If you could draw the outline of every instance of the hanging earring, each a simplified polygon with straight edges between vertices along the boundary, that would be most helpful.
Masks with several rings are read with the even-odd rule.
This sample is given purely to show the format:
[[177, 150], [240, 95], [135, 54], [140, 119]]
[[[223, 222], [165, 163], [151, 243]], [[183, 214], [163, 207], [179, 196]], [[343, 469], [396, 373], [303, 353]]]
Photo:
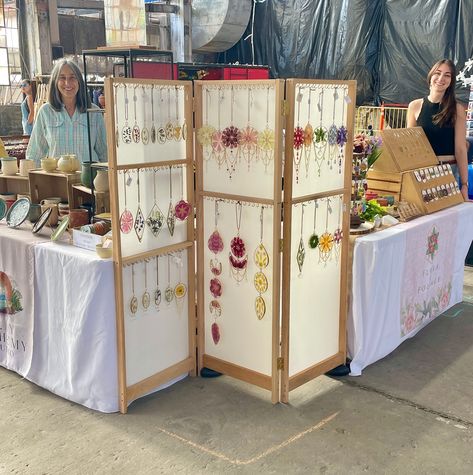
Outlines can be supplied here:
[[335, 245], [335, 256], [337, 263], [340, 256], [343, 236], [342, 223], [342, 206], [343, 196], [339, 196], [338, 219], [338, 226], [336, 230], [334, 231], [333, 238]]
[[163, 126], [164, 120], [162, 117], [162, 114], [164, 110], [164, 100], [162, 95], [162, 91], [163, 87], [160, 87], [159, 93], [160, 101], [160, 111], [161, 115], [160, 120], [161, 126], [158, 128], [157, 133], [157, 139], [160, 144], [162, 144], [166, 143], [167, 139], [166, 129], [164, 125]]
[[183, 190], [183, 167], [179, 166], [180, 174], [180, 200], [176, 204], [174, 209], [174, 213], [176, 218], [181, 221], [185, 221], [190, 214], [192, 208], [190, 204], [184, 199]]
[[308, 178], [308, 174], [309, 170], [313, 137], [314, 133], [313, 128], [310, 122], [311, 120], [311, 94], [312, 90], [310, 86], [309, 87], [308, 112], [308, 118], [307, 123], [304, 129], [304, 140], [303, 144], [304, 148], [304, 156], [305, 164], [306, 178]]
[[[211, 158], [212, 140], [213, 135], [216, 131], [215, 127], [208, 124], [208, 117], [209, 103], [211, 99], [209, 90], [205, 88], [205, 105], [203, 121], [204, 125], [198, 129], [196, 134], [198, 142], [202, 145], [203, 149], [203, 155], [204, 159], [207, 164], [210, 158]], [[204, 94], [204, 88], [203, 91]]]
[[143, 144], [146, 145], [149, 143], [149, 132], [147, 127], [146, 126], [146, 107], [147, 99], [146, 95], [145, 88], [146, 87], [142, 86], [143, 107], [143, 116], [144, 114], [143, 123], [143, 127], [141, 131], [141, 139]]
[[315, 154], [315, 161], [317, 166], [318, 178], [321, 174], [321, 168], [323, 161], [325, 157], [325, 153], [327, 144], [327, 129], [322, 125], [323, 109], [324, 90], [323, 88], [319, 95], [319, 99], [317, 107], [320, 113], [320, 118], [319, 127], [315, 128], [313, 139], [313, 143]]
[[156, 141], [156, 131], [155, 122], [154, 103], [154, 87], [155, 89], [154, 83], [151, 88], [151, 99], [152, 119], [152, 125], [150, 133], [151, 142], [154, 144]]
[[170, 166], [169, 169], [169, 183], [170, 197], [170, 201], [168, 210], [167, 219], [166, 220], [168, 229], [171, 236], [173, 236], [175, 228], [175, 221], [176, 219], [174, 213], [174, 209], [172, 201], [172, 166]]
[[157, 311], [159, 311], [159, 307], [161, 303], [162, 296], [161, 291], [159, 285], [159, 256], [156, 256], [156, 289], [154, 293], [154, 301]]
[[116, 147], [118, 148], [119, 147], [120, 137], [119, 132], [118, 105], [118, 84], [114, 84], [113, 89], [114, 87], [114, 97], [115, 117], [115, 137]]
[[269, 96], [270, 86], [267, 87], [266, 112], [266, 124], [265, 128], [258, 136], [258, 140], [259, 156], [265, 168], [266, 173], [269, 165], [273, 160], [275, 141], [275, 135], [274, 131], [269, 128]]
[[129, 308], [133, 316], [135, 315], [138, 309], [138, 300], [135, 295], [134, 276], [135, 278], [134, 265], [134, 264], [131, 265], [132, 269], [132, 296], [129, 303]]
[[127, 171], [123, 171], [123, 176], [124, 201], [125, 207], [123, 211], [120, 216], [120, 229], [122, 233], [127, 234], [130, 232], [133, 227], [133, 216], [130, 210], [127, 209], [127, 200], [126, 189], [128, 185], [126, 179], [126, 175]]
[[231, 265], [230, 269], [232, 277], [239, 283], [245, 278], [247, 269], [248, 259], [244, 242], [240, 236], [240, 231], [242, 212], [242, 203], [239, 201], [235, 203], [235, 211], [236, 219], [237, 235], [231, 240], [230, 247], [231, 251], [229, 254], [229, 261]]
[[174, 297], [174, 290], [171, 286], [170, 281], [170, 256], [168, 253], [167, 258], [167, 264], [168, 280], [168, 284], [165, 290], [165, 300], [168, 305], [173, 301]]
[[218, 200], [215, 200], [214, 217], [214, 223], [215, 227], [213, 232], [208, 239], [208, 247], [211, 252], [214, 253], [215, 257], [210, 259], [210, 269], [213, 276], [210, 281], [210, 285], [209, 289], [213, 298], [210, 302], [209, 307], [210, 314], [214, 317], [214, 323], [212, 326], [212, 335], [214, 343], [217, 344], [220, 338], [219, 328], [216, 319], [220, 317], [222, 312], [221, 304], [216, 300], [222, 296], [222, 284], [218, 277], [222, 272], [222, 265], [217, 256], [224, 248], [224, 244], [221, 236], [218, 230], [218, 218], [219, 214], [218, 207]]
[[173, 140], [174, 136], [174, 126], [171, 119], [171, 96], [170, 87], [167, 88], [168, 102], [168, 108], [167, 106], [168, 114], [168, 120], [165, 126], [166, 140], [169, 141]]
[[301, 228], [300, 237], [297, 254], [296, 255], [296, 260], [298, 265], [299, 271], [299, 276], [301, 276], [306, 253], [304, 244], [303, 239], [303, 233], [304, 211], [304, 206], [305, 206], [302, 202], [301, 219]]
[[225, 160], [224, 148], [223, 139], [223, 135], [221, 129], [221, 102], [223, 101], [223, 97], [221, 94], [221, 89], [220, 86], [217, 90], [217, 98], [218, 106], [217, 111], [218, 125], [217, 123], [218, 128], [212, 135], [212, 140], [211, 144], [212, 148], [211, 157], [213, 159], [217, 162], [218, 168], [220, 169]]
[[128, 88], [125, 84], [124, 87], [124, 91], [125, 113], [125, 122], [124, 126], [122, 130], [122, 139], [125, 144], [130, 144], [132, 141], [132, 130], [128, 123], [129, 100], [128, 99]]
[[325, 265], [330, 258], [332, 253], [333, 245], [333, 235], [328, 232], [328, 219], [329, 215], [332, 211], [330, 203], [330, 198], [327, 198], [326, 201], [327, 205], [326, 210], [326, 224], [324, 233], [320, 236], [319, 243], [319, 262], [324, 262]]
[[254, 285], [256, 290], [259, 294], [255, 301], [255, 309], [257, 317], [260, 321], [265, 316], [266, 310], [266, 304], [262, 295], [268, 290], [268, 281], [266, 276], [263, 271], [269, 264], [269, 256], [263, 242], [264, 220], [264, 207], [262, 205], [260, 215], [260, 243], [254, 253], [254, 261], [259, 270], [254, 277]]
[[134, 225], [135, 232], [140, 243], [143, 237], [145, 222], [143, 213], [142, 212], [140, 204], [140, 171], [141, 170], [137, 169], [137, 178], [138, 200], [138, 206], [135, 218]]
[[349, 96], [344, 96], [344, 100], [342, 100], [342, 121], [341, 119], [342, 125], [338, 128], [337, 135], [337, 143], [339, 147], [338, 158], [339, 174], [342, 174], [343, 163], [344, 153], [344, 147], [347, 142], [347, 129], [344, 124], [345, 118], [345, 104], [349, 98]]
[[150, 229], [153, 235], [156, 237], [158, 236], [164, 224], [164, 216], [162, 212], [157, 203], [156, 194], [156, 168], [153, 171], [153, 191], [154, 203], [152, 208], [146, 220], [146, 224]]
[[144, 261], [145, 275], [145, 290], [143, 294], [141, 299], [144, 310], [148, 310], [150, 303], [150, 295], [148, 291], [147, 284], [147, 260]]
[[258, 137], [258, 132], [255, 128], [251, 126], [250, 113], [252, 106], [252, 101], [251, 88], [248, 88], [247, 111], [247, 126], [241, 131], [240, 140], [240, 146], [241, 152], [243, 156], [247, 162], [248, 167], [248, 171], [250, 171], [250, 164], [254, 156], [256, 156], [257, 151]]
[[334, 98], [333, 103], [332, 119], [332, 123], [328, 130], [328, 135], [327, 139], [329, 147], [329, 157], [330, 169], [333, 170], [333, 164], [336, 163], [337, 153], [337, 134], [338, 130], [335, 124], [335, 117], [336, 105], [338, 97], [337, 87], [335, 87], [333, 97]]
[[177, 141], [181, 140], [182, 136], [182, 129], [179, 118], [179, 99], [178, 88], [179, 87], [175, 86], [175, 120], [173, 136], [174, 140]]
[[316, 249], [319, 243], [319, 237], [316, 232], [316, 221], [317, 211], [318, 205], [317, 200], [314, 200], [314, 211], [313, 228], [313, 232], [309, 238], [309, 242], [308, 243], [310, 248], [312, 249]]
[[238, 128], [234, 126], [233, 121], [234, 97], [234, 89], [231, 85], [231, 95], [230, 116], [231, 114], [230, 126], [225, 128], [222, 132], [222, 141], [225, 148], [224, 150], [225, 158], [227, 165], [227, 171], [231, 180], [232, 175], [236, 168], [236, 163], [238, 156], [238, 146], [242, 137]]
[[140, 142], [141, 132], [140, 134], [140, 129], [137, 122], [137, 114], [136, 107], [137, 101], [136, 90], [137, 86], [134, 86], [133, 91], [134, 112], [134, 125], [132, 131], [132, 136], [133, 140], [136, 144]]
[[217, 320], [221, 315], [222, 311], [220, 303], [216, 300], [212, 300], [209, 305], [209, 309], [210, 315], [215, 319], [211, 326], [211, 333], [214, 344], [217, 345], [220, 340], [220, 329]]
[[176, 304], [179, 313], [182, 313], [182, 308], [183, 300], [187, 293], [187, 286], [182, 282], [181, 277], [182, 257], [182, 253], [183, 252], [179, 251], [177, 259], [178, 271], [178, 282], [174, 288], [174, 292]]
[[299, 86], [299, 91], [296, 98], [297, 103], [297, 124], [294, 130], [294, 136], [293, 140], [294, 144], [293, 146], [294, 150], [294, 164], [296, 175], [296, 183], [300, 182], [299, 181], [299, 174], [300, 164], [302, 156], [302, 147], [304, 143], [304, 131], [300, 125], [300, 112], [301, 104], [303, 96], [301, 92], [301, 88]]

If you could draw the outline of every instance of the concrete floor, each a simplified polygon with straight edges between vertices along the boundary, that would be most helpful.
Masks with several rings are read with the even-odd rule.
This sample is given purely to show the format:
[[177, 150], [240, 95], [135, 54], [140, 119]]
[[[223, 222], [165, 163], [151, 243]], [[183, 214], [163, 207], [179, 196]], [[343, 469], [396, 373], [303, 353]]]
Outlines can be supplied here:
[[405, 342], [392, 354], [366, 369], [361, 377], [330, 378], [322, 377], [292, 392], [290, 405], [271, 405], [267, 392], [226, 377], [211, 379], [189, 378], [167, 389], [133, 403], [127, 415], [97, 413], [62, 399], [22, 379], [14, 373], [0, 368], [1, 447], [0, 474], [99, 474], [224, 473], [397, 474], [473, 474], [473, 268], [465, 268], [465, 301], [435, 320], [414, 338]]

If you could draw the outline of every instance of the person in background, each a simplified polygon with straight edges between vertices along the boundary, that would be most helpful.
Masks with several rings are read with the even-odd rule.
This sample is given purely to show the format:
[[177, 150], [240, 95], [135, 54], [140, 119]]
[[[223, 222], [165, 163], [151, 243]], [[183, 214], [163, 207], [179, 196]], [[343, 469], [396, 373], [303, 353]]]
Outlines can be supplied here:
[[[87, 116], [87, 109], [100, 109], [91, 103], [90, 99], [86, 93], [84, 81], [77, 65], [71, 61], [62, 58], [54, 67], [51, 73], [48, 102], [44, 104], [38, 112], [33, 130], [26, 153], [26, 158], [33, 160], [39, 167], [41, 158], [48, 156], [57, 158], [65, 154], [75, 154], [81, 162], [89, 162], [89, 150]], [[107, 160], [106, 132], [102, 113], [92, 112], [89, 114], [92, 161], [98, 161], [103, 162]]]
[[33, 127], [34, 115], [34, 96], [33, 83], [27, 79], [23, 79], [20, 85], [24, 98], [21, 104], [22, 123], [23, 131], [23, 135], [31, 135]]
[[407, 112], [407, 127], [422, 126], [427, 137], [435, 153], [441, 163], [449, 163], [452, 167], [454, 174], [461, 185], [461, 192], [464, 200], [468, 200], [468, 176], [466, 138], [466, 117], [464, 108], [455, 98], [455, 67], [452, 61], [447, 59], [442, 59], [433, 65], [427, 76], [427, 80], [429, 87], [429, 93], [426, 97], [414, 100], [409, 104]]

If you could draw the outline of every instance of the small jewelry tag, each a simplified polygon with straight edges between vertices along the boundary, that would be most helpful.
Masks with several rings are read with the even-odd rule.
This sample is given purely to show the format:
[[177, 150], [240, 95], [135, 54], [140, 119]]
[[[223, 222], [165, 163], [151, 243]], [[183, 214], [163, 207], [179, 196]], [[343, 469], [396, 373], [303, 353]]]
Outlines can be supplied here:
[[126, 180], [126, 186], [130, 186], [133, 180], [130, 174], [129, 174]]

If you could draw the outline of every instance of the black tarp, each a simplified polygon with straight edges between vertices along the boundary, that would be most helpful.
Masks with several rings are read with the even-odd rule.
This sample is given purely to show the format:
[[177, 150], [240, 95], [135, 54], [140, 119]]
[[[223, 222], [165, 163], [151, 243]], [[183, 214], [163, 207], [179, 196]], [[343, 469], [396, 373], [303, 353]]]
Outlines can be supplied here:
[[[254, 59], [252, 53], [251, 38], [242, 41], [220, 56], [219, 61], [261, 64], [270, 65], [273, 77], [282, 78], [357, 79], [357, 103], [406, 103], [413, 99], [425, 95], [427, 91], [426, 76], [430, 68], [438, 59], [451, 58], [460, 69], [473, 54], [473, 0], [264, 0], [257, 0], [254, 4], [255, 11], [254, 34]], [[466, 89], [458, 87], [456, 92], [461, 100], [468, 102]], [[252, 33], [251, 21], [243, 38]]]

